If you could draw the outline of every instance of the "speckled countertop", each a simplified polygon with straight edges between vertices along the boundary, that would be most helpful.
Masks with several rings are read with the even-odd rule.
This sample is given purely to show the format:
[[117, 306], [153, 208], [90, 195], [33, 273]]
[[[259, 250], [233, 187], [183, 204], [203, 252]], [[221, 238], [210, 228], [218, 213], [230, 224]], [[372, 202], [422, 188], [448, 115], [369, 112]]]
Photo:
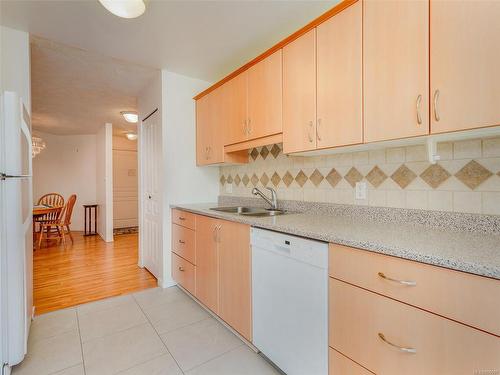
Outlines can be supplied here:
[[272, 217], [256, 217], [242, 216], [210, 210], [211, 207], [217, 207], [217, 203], [200, 204], [172, 205], [171, 207], [185, 210], [190, 212], [247, 224], [257, 227], [362, 249], [470, 273], [493, 278], [500, 280], [500, 235], [494, 234], [474, 233], [430, 228], [419, 225], [356, 220], [351, 217], [323, 215], [304, 213], [288, 213], [284, 215]]

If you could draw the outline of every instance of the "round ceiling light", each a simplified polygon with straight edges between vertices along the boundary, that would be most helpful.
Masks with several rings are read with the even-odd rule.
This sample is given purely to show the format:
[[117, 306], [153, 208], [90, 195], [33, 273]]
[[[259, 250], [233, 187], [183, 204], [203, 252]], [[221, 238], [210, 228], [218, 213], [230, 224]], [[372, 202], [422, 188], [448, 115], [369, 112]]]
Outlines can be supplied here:
[[119, 17], [126, 18], [135, 18], [141, 16], [145, 11], [145, 4], [143, 0], [98, 0], [109, 12]]
[[121, 114], [127, 122], [132, 123], [137, 123], [138, 121], [138, 116], [137, 112], [129, 111], [122, 111]]
[[135, 140], [137, 140], [138, 136], [136, 133], [135, 133], [130, 132], [125, 134], [127, 138], [128, 139], [132, 141]]

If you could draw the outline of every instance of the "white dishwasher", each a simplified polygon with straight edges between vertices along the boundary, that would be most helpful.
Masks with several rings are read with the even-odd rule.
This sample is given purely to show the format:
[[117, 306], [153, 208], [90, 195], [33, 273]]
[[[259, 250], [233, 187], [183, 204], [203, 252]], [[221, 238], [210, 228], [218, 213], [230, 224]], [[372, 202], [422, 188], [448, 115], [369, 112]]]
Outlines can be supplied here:
[[251, 229], [252, 257], [252, 294], [253, 316], [253, 344], [267, 357], [288, 375], [328, 375], [328, 244], [326, 243], [256, 228]]

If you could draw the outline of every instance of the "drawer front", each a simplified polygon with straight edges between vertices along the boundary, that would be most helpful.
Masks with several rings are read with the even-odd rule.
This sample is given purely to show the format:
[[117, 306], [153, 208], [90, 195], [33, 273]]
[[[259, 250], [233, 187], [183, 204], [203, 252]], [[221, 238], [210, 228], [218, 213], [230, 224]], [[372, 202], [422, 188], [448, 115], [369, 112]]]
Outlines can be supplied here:
[[172, 224], [172, 251], [181, 257], [185, 259], [194, 264], [196, 264], [195, 259], [195, 231], [176, 224]]
[[330, 347], [329, 350], [329, 375], [372, 375], [372, 373], [338, 352]]
[[195, 295], [195, 266], [189, 262], [173, 253], [172, 254], [172, 275], [173, 279], [179, 283], [183, 287], [192, 294]]
[[[492, 296], [500, 296], [500, 281], [434, 266], [338, 245], [330, 244], [329, 270], [330, 276], [421, 308], [500, 336], [500, 298], [492, 298]], [[403, 284], [395, 280], [415, 282], [415, 285]]]
[[195, 214], [180, 210], [176, 209], [172, 209], [172, 222], [174, 223], [190, 229], [195, 230], [196, 228], [196, 216]]
[[[330, 297], [329, 322], [330, 346], [377, 374], [394, 375], [447, 374], [456, 375], [482, 373], [481, 370], [500, 369], [500, 339], [494, 336], [379, 295], [334, 279], [330, 278]], [[415, 353], [409, 352], [414, 349]]]

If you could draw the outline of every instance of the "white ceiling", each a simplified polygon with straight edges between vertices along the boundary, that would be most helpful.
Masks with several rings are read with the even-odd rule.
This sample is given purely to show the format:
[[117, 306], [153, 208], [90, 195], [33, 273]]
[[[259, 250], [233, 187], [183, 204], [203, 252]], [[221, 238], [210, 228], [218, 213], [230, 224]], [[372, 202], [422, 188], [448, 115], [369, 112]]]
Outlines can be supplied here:
[[127, 61], [156, 68], [164, 68], [174, 72], [210, 81], [216, 81], [324, 12], [339, 0], [321, 1], [241, 1], [237, 0], [223, 1], [174, 1], [148, 0], [146, 14], [136, 19], [122, 19], [114, 16], [104, 9], [97, 0], [35, 1], [16, 0], [2, 2], [2, 24], [29, 32], [51, 40]]

